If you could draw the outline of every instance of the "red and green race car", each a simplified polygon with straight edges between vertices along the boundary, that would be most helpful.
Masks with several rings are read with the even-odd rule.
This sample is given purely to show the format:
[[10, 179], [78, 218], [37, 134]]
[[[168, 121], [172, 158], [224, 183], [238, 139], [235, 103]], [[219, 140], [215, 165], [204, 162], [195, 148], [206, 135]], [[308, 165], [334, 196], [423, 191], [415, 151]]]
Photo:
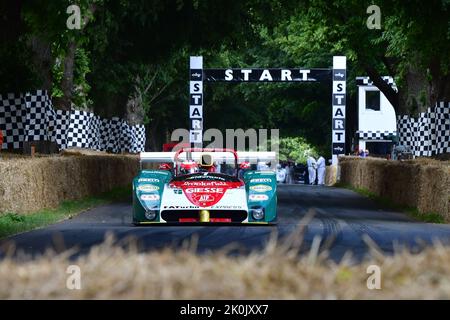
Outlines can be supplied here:
[[251, 169], [251, 164], [260, 161], [269, 162], [273, 164], [276, 160], [276, 152], [239, 152], [229, 149], [206, 149], [184, 148], [176, 152], [145, 152], [140, 154], [141, 168], [148, 162], [159, 163], [158, 169], [141, 169], [138, 175], [133, 179], [133, 224], [138, 225], [150, 225], [168, 223], [181, 224], [185, 223], [198, 224], [222, 223], [241, 224], [272, 224], [276, 222], [277, 216], [277, 185], [275, 172], [271, 169], [258, 171]]

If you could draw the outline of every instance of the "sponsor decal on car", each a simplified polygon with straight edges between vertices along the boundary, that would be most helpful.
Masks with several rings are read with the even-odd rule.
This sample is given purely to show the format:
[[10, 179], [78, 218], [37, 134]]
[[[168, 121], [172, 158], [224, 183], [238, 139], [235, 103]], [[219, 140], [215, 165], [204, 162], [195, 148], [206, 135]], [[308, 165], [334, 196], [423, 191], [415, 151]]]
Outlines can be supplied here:
[[185, 191], [188, 194], [199, 193], [204, 194], [204, 193], [208, 194], [212, 194], [214, 193], [219, 194], [223, 194], [224, 192], [224, 188], [210, 188], [206, 187], [204, 188], [186, 188]]
[[198, 195], [194, 195], [193, 198], [194, 199], [198, 202], [201, 203], [210, 203], [215, 201], [215, 197], [210, 194], [196, 194]]
[[140, 196], [140, 199], [144, 201], [158, 201], [160, 198], [159, 194], [144, 194]]
[[213, 187], [188, 187], [183, 190], [186, 196], [191, 203], [198, 206], [205, 207], [213, 205], [219, 202], [222, 198], [225, 192], [225, 188]]
[[269, 197], [267, 195], [263, 194], [252, 194], [250, 195], [249, 196], [249, 200], [252, 201], [265, 201], [269, 199]]
[[251, 191], [260, 192], [267, 192], [272, 190], [272, 187], [265, 185], [259, 184], [261, 185], [250, 186], [249, 188]]
[[227, 192], [229, 190], [241, 188], [243, 184], [241, 181], [235, 182], [211, 181], [176, 181], [171, 183], [169, 187], [176, 189], [181, 189], [184, 194], [191, 204], [200, 207], [210, 207], [217, 204], [224, 196]]
[[220, 181], [184, 181], [182, 184], [182, 186], [203, 186], [207, 187], [216, 186], [225, 186], [229, 185], [229, 183]]
[[215, 180], [212, 182], [216, 182], [216, 180], [226, 181], [226, 178], [218, 176], [211, 176], [207, 174], [209, 173], [205, 173], [204, 175], [189, 177], [190, 182], [191, 181], [200, 180]]
[[139, 185], [137, 189], [139, 190], [137, 191], [147, 192], [151, 192], [160, 190], [159, 189], [159, 187], [154, 185], [146, 184], [142, 185]]
[[170, 206], [167, 205], [163, 206], [163, 209], [199, 209], [199, 206], [181, 206], [175, 205], [177, 206], [172, 205]]
[[222, 210], [241, 210], [245, 209], [241, 206], [237, 205], [215, 205], [211, 207], [211, 209]]
[[149, 170], [143, 170], [142, 172], [146, 174], [150, 174], [163, 175], [167, 176], [169, 173], [165, 171], [161, 171]]
[[272, 182], [272, 179], [268, 178], [255, 178], [250, 180], [250, 183], [268, 183]]
[[154, 178], [139, 178], [138, 181], [139, 183], [143, 182], [152, 183], [156, 183], [160, 182], [160, 179]]

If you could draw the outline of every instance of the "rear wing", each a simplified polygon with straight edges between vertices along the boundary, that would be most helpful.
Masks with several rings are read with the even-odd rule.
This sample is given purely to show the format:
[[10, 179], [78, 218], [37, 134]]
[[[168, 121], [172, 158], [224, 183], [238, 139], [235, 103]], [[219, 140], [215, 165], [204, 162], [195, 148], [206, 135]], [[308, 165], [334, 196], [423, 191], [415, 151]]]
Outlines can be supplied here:
[[[255, 152], [237, 151], [238, 163], [247, 162], [255, 164], [259, 162], [271, 162], [273, 164], [278, 161], [277, 154], [276, 152]], [[144, 152], [140, 153], [140, 163], [174, 163], [177, 152]], [[229, 152], [211, 152], [207, 150], [200, 152], [190, 152], [190, 158], [196, 161], [199, 161], [202, 154], [211, 154], [216, 163], [224, 163], [231, 164], [235, 163], [235, 156]], [[188, 152], [185, 152], [178, 155], [178, 160], [186, 160], [188, 157]]]

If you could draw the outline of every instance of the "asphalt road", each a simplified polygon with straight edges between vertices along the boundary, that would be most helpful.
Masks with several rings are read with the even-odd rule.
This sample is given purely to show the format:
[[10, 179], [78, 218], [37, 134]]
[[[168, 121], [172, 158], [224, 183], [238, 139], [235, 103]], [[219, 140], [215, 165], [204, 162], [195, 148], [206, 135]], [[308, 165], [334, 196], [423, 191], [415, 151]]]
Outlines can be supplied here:
[[[369, 236], [381, 250], [389, 254], [400, 246], [419, 249], [437, 239], [446, 244], [450, 244], [450, 225], [421, 223], [411, 219], [404, 214], [382, 209], [374, 202], [351, 191], [337, 188], [299, 185], [281, 185], [278, 190], [278, 210], [279, 220], [277, 226], [156, 226], [136, 227], [131, 224], [131, 203], [121, 203], [102, 206], [85, 212], [72, 219], [41, 229], [22, 234], [0, 241], [0, 259], [13, 242], [17, 252], [21, 251], [32, 255], [41, 254], [48, 248], [58, 251], [76, 247], [77, 255], [88, 252], [91, 247], [102, 242], [108, 233], [113, 234], [119, 244], [125, 243], [130, 237], [137, 240], [140, 250], [149, 250], [169, 246], [176, 247], [181, 246], [194, 237], [198, 238], [197, 248], [199, 252], [224, 248], [233, 244], [231, 254], [241, 254], [264, 246], [275, 231], [280, 240], [285, 238], [294, 231], [304, 227], [304, 237], [302, 251], [309, 251], [314, 238], [321, 238], [321, 250], [328, 250], [332, 258], [338, 260], [349, 250], [359, 260], [369, 251], [364, 235]], [[304, 217], [313, 212], [312, 219], [307, 224]]]

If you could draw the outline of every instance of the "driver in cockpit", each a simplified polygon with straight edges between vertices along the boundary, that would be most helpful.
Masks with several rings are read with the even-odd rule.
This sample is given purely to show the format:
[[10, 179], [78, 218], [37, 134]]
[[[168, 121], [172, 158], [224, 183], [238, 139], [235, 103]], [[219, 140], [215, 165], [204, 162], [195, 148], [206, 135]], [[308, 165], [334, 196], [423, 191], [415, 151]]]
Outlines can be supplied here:
[[191, 160], [186, 160], [182, 162], [180, 166], [180, 173], [183, 174], [188, 174], [195, 173], [199, 171], [198, 165], [195, 161]]
[[216, 172], [216, 167], [214, 163], [212, 155], [208, 154], [202, 154], [199, 162], [199, 172]]

